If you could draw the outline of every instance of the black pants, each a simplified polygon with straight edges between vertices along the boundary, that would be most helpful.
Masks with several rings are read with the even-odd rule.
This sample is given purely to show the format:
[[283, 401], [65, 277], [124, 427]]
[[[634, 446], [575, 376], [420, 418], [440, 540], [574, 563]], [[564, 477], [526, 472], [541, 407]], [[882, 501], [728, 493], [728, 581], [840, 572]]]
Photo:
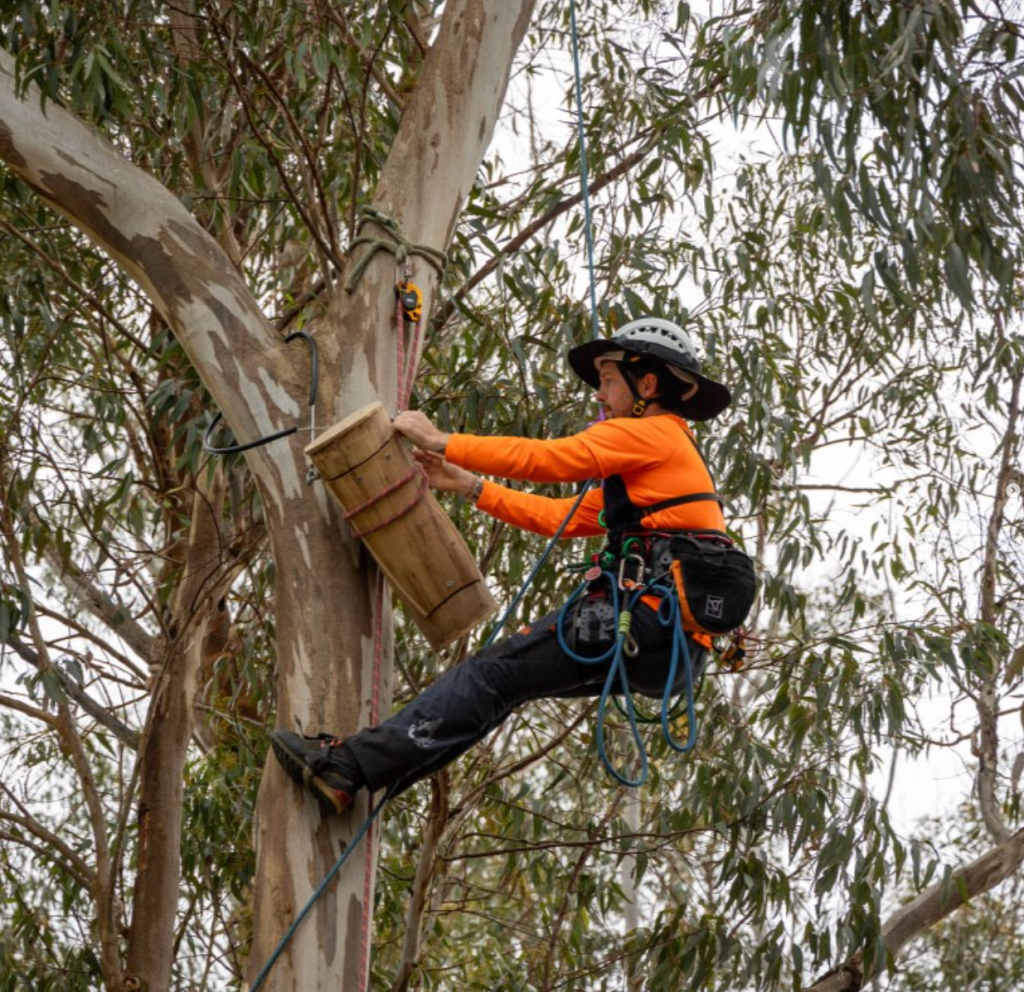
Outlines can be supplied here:
[[[448, 671], [398, 713], [377, 726], [365, 728], [345, 739], [372, 792], [397, 783], [396, 793], [450, 763], [501, 724], [520, 705], [533, 699], [594, 697], [600, 695], [611, 662], [589, 665], [573, 661], [560, 649], [555, 631], [556, 612], [525, 629], [475, 654]], [[670, 667], [672, 630], [659, 623], [655, 611], [640, 602], [634, 612], [632, 632], [640, 650], [635, 658], [627, 658], [627, 674], [632, 691], [660, 700]], [[705, 662], [706, 649], [686, 637], [695, 678]], [[685, 688], [685, 668], [681, 658], [672, 692], [677, 693]]]

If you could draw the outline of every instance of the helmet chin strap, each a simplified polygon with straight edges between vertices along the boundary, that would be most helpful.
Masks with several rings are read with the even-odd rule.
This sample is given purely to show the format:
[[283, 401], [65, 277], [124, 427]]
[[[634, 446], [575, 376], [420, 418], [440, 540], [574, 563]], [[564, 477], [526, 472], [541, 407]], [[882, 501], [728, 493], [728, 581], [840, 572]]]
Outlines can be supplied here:
[[620, 369], [625, 380], [631, 391], [634, 401], [631, 411], [631, 415], [636, 418], [642, 417], [648, 405], [649, 401], [641, 395], [631, 372], [623, 363], [619, 363]]

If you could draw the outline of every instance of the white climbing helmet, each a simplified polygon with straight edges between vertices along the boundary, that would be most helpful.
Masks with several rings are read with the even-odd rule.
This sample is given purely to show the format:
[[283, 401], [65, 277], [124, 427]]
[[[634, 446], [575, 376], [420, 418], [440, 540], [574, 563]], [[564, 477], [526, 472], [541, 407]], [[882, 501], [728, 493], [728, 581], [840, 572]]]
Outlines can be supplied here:
[[625, 325], [610, 338], [594, 340], [572, 348], [567, 356], [574, 372], [590, 386], [598, 388], [600, 380], [597, 364], [600, 359], [622, 362], [628, 366], [628, 361], [649, 358], [663, 362], [674, 375], [691, 386], [679, 404], [680, 411], [691, 420], [707, 420], [721, 413], [731, 403], [731, 393], [727, 387], [701, 374], [701, 364], [690, 335], [673, 322], [658, 317], [642, 317]]

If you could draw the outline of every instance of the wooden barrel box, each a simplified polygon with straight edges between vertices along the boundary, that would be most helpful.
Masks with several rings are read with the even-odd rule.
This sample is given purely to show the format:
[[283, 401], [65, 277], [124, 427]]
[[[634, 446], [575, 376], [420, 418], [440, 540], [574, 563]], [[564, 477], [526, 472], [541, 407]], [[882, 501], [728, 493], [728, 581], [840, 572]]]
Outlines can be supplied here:
[[475, 562], [457, 529], [427, 487], [425, 475], [410, 454], [381, 403], [375, 402], [358, 410], [320, 435], [305, 450], [344, 512], [354, 535], [361, 537], [408, 612], [435, 650], [444, 648], [494, 613], [496, 605]]

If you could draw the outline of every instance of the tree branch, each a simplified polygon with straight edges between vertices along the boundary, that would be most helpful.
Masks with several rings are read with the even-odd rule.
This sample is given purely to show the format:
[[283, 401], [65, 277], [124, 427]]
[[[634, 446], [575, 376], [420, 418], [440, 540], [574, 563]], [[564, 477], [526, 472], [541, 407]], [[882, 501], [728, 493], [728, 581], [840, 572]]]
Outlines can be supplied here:
[[[57, 666], [53, 666], [65, 693], [98, 723], [109, 729], [115, 737], [132, 750], [138, 750], [139, 734], [121, 721], [95, 700], [79, 685]], [[42, 672], [43, 665], [38, 654], [16, 634], [12, 634], [8, 642], [18, 655]]]
[[[106, 983], [118, 987], [122, 977], [119, 937], [113, 924], [114, 885], [116, 877], [111, 861], [103, 806], [89, 759], [67, 702], [57, 699], [56, 706], [55, 731], [77, 777], [80, 793], [84, 802], [92, 832], [96, 861], [91, 891], [97, 907], [96, 917], [102, 969]], [[54, 667], [34, 609], [31, 588], [9, 505], [0, 503], [0, 530], [15, 577], [27, 605], [27, 624], [38, 658], [40, 671], [60, 671]], [[6, 481], [0, 471], [0, 479], [6, 492]]]
[[[105, 250], [149, 297], [177, 337], [240, 441], [251, 440], [293, 424], [300, 411], [301, 398], [307, 393], [307, 367], [302, 355], [283, 355], [281, 341], [261, 313], [242, 276], [215, 240], [194, 220], [177, 197], [142, 170], [123, 158], [110, 144], [53, 101], [44, 104], [37, 88], [30, 86], [24, 100], [18, 95], [12, 56], [0, 50], [0, 157], [13, 173]], [[275, 488], [301, 489], [300, 460], [285, 445], [282, 450], [257, 449], [246, 456], [261, 481]], [[285, 478], [267, 477], [274, 469]]]
[[[968, 865], [951, 872], [947, 879], [940, 879], [890, 916], [882, 928], [881, 936], [892, 959], [896, 959], [908, 943], [979, 895], [987, 892], [1016, 872], [1024, 861], [1024, 830], [1020, 830]], [[859, 992], [876, 973], [872, 965], [864, 963], [858, 954], [850, 961], [820, 979], [805, 992]]]
[[56, 726], [57, 720], [52, 714], [5, 694], [0, 694], [0, 706], [19, 712], [43, 723], [52, 728]]
[[[53, 860], [61, 860], [67, 870], [83, 885], [91, 891], [96, 883], [95, 873], [76, 852], [58, 836], [44, 827], [33, 818], [28, 816], [22, 816], [0, 809], [0, 820], [22, 828], [40, 841], [46, 846], [33, 845], [17, 835], [5, 834], [14, 841], [30, 848], [38, 854]], [[4, 791], [10, 793], [5, 786]], [[59, 852], [59, 859], [55, 853]]]
[[448, 775], [443, 770], [431, 778], [431, 791], [432, 799], [418, 864], [409, 899], [402, 956], [392, 987], [392, 992], [407, 992], [420, 959], [424, 914], [435, 873], [439, 864], [438, 853], [448, 822], [449, 813], [448, 798]]
[[[1016, 467], [1018, 440], [1016, 428], [1020, 413], [1020, 391], [1024, 370], [1013, 377], [1007, 420], [1000, 446], [1002, 450], [999, 470], [997, 474], [995, 499], [987, 529], [981, 581], [981, 621], [994, 627], [997, 620], [996, 596], [999, 555], [999, 540], [1005, 518], [1005, 509], [1008, 499], [1008, 484]], [[996, 790], [998, 769], [998, 698], [997, 681], [1000, 673], [993, 658], [993, 668], [981, 676], [982, 685], [977, 700], [979, 738], [977, 752], [979, 763], [977, 778], [979, 806], [983, 821], [991, 837], [997, 842], [1006, 841], [1011, 834], [1001, 811]]]
[[[524, 228], [504, 245], [501, 250], [479, 269], [449, 297], [431, 318], [431, 334], [449, 319], [461, 300], [479, 284], [496, 270], [505, 258], [515, 253], [531, 239], [560, 216], [578, 207], [583, 201], [583, 190], [572, 196], [562, 200]], [[657, 126], [639, 147], [613, 167], [595, 177], [588, 185], [591, 196], [623, 176], [642, 162], [661, 139], [661, 128]], [[726, 79], [726, 73], [717, 76], [698, 92], [684, 101], [679, 110], [689, 109], [700, 101], [708, 98]]]
[[116, 602], [102, 590], [90, 581], [80, 569], [70, 561], [64, 562], [56, 550], [49, 544], [44, 554], [45, 559], [66, 590], [80, 606], [99, 620], [125, 642], [137, 656], [148, 664], [152, 656], [155, 640], [130, 614], [124, 606]]

